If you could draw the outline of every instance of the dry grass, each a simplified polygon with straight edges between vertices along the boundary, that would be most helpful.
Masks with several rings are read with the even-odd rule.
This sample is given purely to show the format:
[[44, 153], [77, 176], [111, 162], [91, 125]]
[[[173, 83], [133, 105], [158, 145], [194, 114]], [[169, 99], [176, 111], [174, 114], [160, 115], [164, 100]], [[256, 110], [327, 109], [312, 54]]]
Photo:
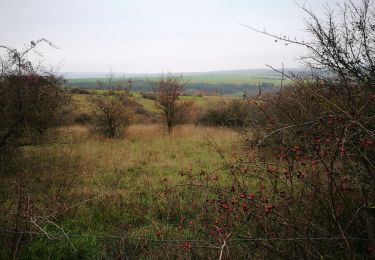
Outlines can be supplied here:
[[154, 177], [159, 176], [160, 178], [169, 177], [166, 173], [176, 174], [181, 170], [190, 169], [191, 167], [212, 170], [224, 163], [216, 150], [207, 140], [214, 140], [227, 157], [235, 150], [239, 148], [239, 138], [237, 133], [227, 129], [206, 128], [189, 125], [177, 127], [170, 137], [162, 127], [157, 125], [133, 125], [128, 129], [126, 138], [109, 140], [98, 136], [89, 135], [84, 128], [75, 126], [65, 130], [67, 139], [75, 143], [72, 149], [91, 166], [95, 169], [93, 172], [94, 179], [98, 172], [107, 176], [119, 171], [128, 171], [136, 168], [141, 173], [152, 174]]
[[[223, 152], [223, 156], [230, 157], [231, 153], [240, 149], [240, 138], [236, 132], [226, 129], [199, 127], [191, 125], [184, 125], [176, 128], [170, 137], [163, 128], [157, 125], [133, 125], [128, 129], [127, 136], [122, 139], [107, 139], [91, 134], [84, 126], [69, 126], [61, 129], [62, 136], [55, 144], [25, 148], [24, 157], [19, 160], [19, 170], [22, 174], [25, 196], [31, 199], [34, 209], [33, 216], [47, 216], [72, 236], [71, 241], [78, 250], [72, 250], [70, 242], [64, 239], [50, 240], [44, 236], [36, 237], [22, 247], [21, 255], [32, 257], [58, 258], [97, 257], [109, 256], [116, 250], [126, 250], [111, 242], [109, 238], [97, 238], [102, 233], [132, 238], [139, 237], [158, 239], [155, 234], [161, 230], [164, 239], [177, 239], [194, 238], [198, 234], [178, 231], [176, 223], [181, 215], [189, 215], [194, 219], [194, 212], [190, 205], [196, 195], [189, 191], [168, 195], [163, 193], [165, 186], [172, 187], [181, 180], [180, 171], [212, 171], [223, 165], [224, 161], [208, 141], [213, 139]], [[17, 176], [8, 175], [1, 178], [4, 184], [0, 190], [2, 197], [0, 210], [7, 213], [1, 218], [0, 224], [7, 229], [13, 225], [14, 215], [17, 209]], [[158, 249], [159, 244], [149, 244], [153, 249], [134, 250], [134, 256], [140, 257], [144, 254], [149, 257], [150, 250]], [[129, 240], [126, 246], [132, 249], [139, 247], [138, 240]], [[39, 225], [58, 234], [59, 230], [53, 229], [50, 224], [41, 221]], [[32, 225], [32, 230], [39, 231], [36, 227]]]
[[[227, 102], [238, 98], [227, 96], [205, 96], [201, 97], [187, 96], [181, 96], [181, 100], [192, 100], [196, 104], [198, 108], [204, 108], [208, 106], [212, 106], [218, 103], [223, 102]], [[90, 103], [90, 95], [84, 94], [73, 94], [73, 100], [77, 106], [77, 112], [85, 112], [90, 113], [94, 107]], [[142, 105], [147, 111], [152, 112], [156, 112], [155, 101], [149, 99], [143, 98], [137, 93], [135, 93], [132, 98], [133, 100]]]

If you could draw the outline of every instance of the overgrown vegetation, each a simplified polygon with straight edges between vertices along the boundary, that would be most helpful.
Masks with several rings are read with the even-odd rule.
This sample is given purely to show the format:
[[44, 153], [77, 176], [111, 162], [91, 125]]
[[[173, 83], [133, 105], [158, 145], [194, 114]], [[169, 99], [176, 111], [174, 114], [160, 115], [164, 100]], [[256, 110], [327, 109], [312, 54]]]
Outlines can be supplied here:
[[[280, 70], [281, 76], [294, 83], [275, 92], [259, 91], [258, 95], [218, 102], [201, 113], [199, 126], [187, 125], [176, 127], [191, 111], [192, 103], [202, 102], [202, 98], [182, 97], [187, 82], [181, 76], [167, 75], [152, 83], [154, 101], [145, 95], [141, 105], [136, 103], [140, 95], [126, 90], [103, 91], [88, 95], [75, 94], [75, 98], [85, 96], [78, 104], [84, 113], [95, 115], [92, 122], [103, 137], [119, 137], [128, 128], [127, 138], [115, 140], [89, 134], [87, 125], [61, 127], [62, 136], [56, 136], [56, 144], [25, 145], [20, 149], [24, 156], [15, 158], [13, 165], [15, 174], [1, 175], [3, 184], [0, 188], [0, 213], [1, 241], [0, 258], [32, 258], [79, 259], [84, 258], [209, 259], [363, 259], [375, 257], [374, 203], [375, 169], [375, 97], [374, 93], [375, 71], [375, 15], [371, 7], [375, 4], [372, 0], [364, 0], [359, 3], [346, 2], [326, 17], [319, 17], [307, 8], [300, 6], [308, 15], [307, 26], [310, 41], [298, 41], [261, 31], [257, 31], [280, 41], [305, 46], [310, 54], [304, 59], [312, 74], [291, 75]], [[150, 124], [129, 125], [130, 109], [143, 116], [157, 109], [170, 135], [164, 135], [161, 126]], [[26, 125], [36, 122], [45, 129], [58, 125], [55, 120], [58, 113], [50, 113], [51, 124], [38, 121], [39, 115], [48, 115], [38, 108]], [[35, 90], [44, 85], [45, 76], [30, 77], [14, 74], [15, 84], [20, 80], [35, 80]], [[2, 111], [17, 111], [11, 107], [21, 102], [17, 100]], [[230, 128], [241, 129], [244, 138]], [[49, 103], [31, 98], [48, 107]], [[2, 83], [8, 79], [4, 69]], [[0, 125], [5, 134], [7, 125]], [[27, 92], [15, 92], [24, 97]], [[20, 134], [17, 143], [24, 139]], [[220, 126], [216, 128], [201, 125]]]
[[221, 243], [221, 256], [236, 257], [238, 252], [232, 256], [229, 250], [235, 250], [233, 245], [239, 244], [246, 248], [241, 256], [245, 258], [304, 258], [361, 259], [374, 256], [374, 219], [375, 214], [374, 201], [374, 139], [375, 121], [374, 93], [375, 17], [372, 1], [365, 0], [360, 3], [347, 2], [339, 7], [338, 13], [329, 13], [325, 21], [304, 6], [300, 7], [308, 14], [307, 29], [311, 37], [311, 42], [292, 40], [265, 32], [261, 32], [284, 42], [302, 45], [308, 49], [310, 55], [303, 59], [314, 74], [290, 76], [279, 71], [294, 82], [293, 86], [282, 89], [276, 93], [261, 94], [248, 100], [259, 108], [247, 136], [248, 144], [248, 153], [236, 155], [230, 169], [230, 184], [217, 183], [210, 175], [189, 174], [185, 184], [209, 191], [201, 210], [207, 214], [201, 220], [200, 227], [206, 231], [207, 238], [212, 237]]
[[5, 50], [5, 54], [2, 58], [2, 64], [0, 82], [0, 154], [0, 161], [4, 162], [19, 147], [24, 145], [37, 144], [41, 136], [49, 129], [57, 127], [63, 121], [63, 114], [67, 111], [70, 100], [70, 96], [62, 87], [63, 79], [33, 66], [27, 58], [27, 55], [41, 43], [53, 44], [43, 39], [34, 42], [33, 41], [21, 51], [5, 46], [0, 46], [0, 49]]
[[[0, 189], [0, 224], [3, 234], [1, 238], [2, 244], [0, 256], [3, 259], [11, 258], [15, 244], [19, 239], [17, 255], [21, 258], [117, 258], [172, 258], [190, 253], [180, 247], [181, 241], [194, 238], [198, 233], [185, 232], [178, 226], [181, 215], [189, 215], [195, 223], [195, 209], [190, 207], [191, 203], [200, 193], [187, 191], [179, 196], [172, 195], [169, 191], [182, 180], [180, 172], [202, 169], [214, 172], [223, 160], [207, 142], [207, 136], [212, 137], [222, 149], [225, 157], [238, 150], [240, 143], [236, 133], [226, 129], [204, 128], [187, 125], [176, 128], [171, 135], [165, 135], [163, 128], [157, 125], [131, 125], [128, 130], [127, 138], [112, 140], [89, 134], [88, 129], [82, 126], [63, 127], [63, 144], [31, 147], [22, 160], [16, 161], [20, 175], [2, 176], [3, 184]], [[18, 205], [20, 205], [17, 233], [15, 227]], [[219, 169], [217, 175], [223, 172]]]
[[238, 128], [243, 130], [247, 128], [255, 119], [256, 113], [256, 107], [248, 102], [248, 100], [243, 100], [235, 99], [228, 102], [224, 101], [217, 104], [214, 104], [210, 107], [206, 108], [206, 110], [201, 113], [197, 120], [200, 124], [204, 125], [213, 126], [218, 126], [234, 128]]

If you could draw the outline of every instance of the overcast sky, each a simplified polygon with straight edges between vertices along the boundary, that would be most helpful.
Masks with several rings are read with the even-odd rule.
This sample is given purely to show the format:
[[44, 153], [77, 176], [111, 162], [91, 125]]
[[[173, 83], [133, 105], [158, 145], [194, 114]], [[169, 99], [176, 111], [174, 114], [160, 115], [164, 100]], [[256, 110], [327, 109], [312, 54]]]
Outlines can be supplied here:
[[[304, 51], [294, 46], [285, 46], [240, 25], [245, 24], [277, 33], [295, 36], [301, 38], [305, 36], [303, 19], [305, 15], [292, 0], [62, 0], [0, 0], [0, 44], [21, 48], [25, 42], [43, 37], [55, 43], [59, 48], [58, 50], [42, 47], [45, 65], [61, 66], [61, 71], [84, 72], [107, 72], [110, 68], [114, 72], [136, 73], [167, 72], [187, 72], [240, 69], [265, 68], [265, 63], [278, 67], [283, 61], [286, 67], [299, 67], [298, 58]], [[320, 14], [326, 1], [333, 7], [338, 0], [311, 0], [307, 2]]]

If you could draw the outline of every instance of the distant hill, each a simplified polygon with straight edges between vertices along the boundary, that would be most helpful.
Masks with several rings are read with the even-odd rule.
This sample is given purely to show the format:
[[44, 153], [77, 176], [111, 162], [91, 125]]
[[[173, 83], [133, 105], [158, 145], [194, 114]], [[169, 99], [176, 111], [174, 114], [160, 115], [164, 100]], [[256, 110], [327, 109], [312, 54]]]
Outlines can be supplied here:
[[[256, 77], [269, 77], [280, 78], [280, 74], [272, 69], [243, 69], [241, 70], [221, 70], [217, 71], [195, 72], [186, 72], [181, 74], [188, 77], [200, 76], [215, 75], [244, 75]], [[109, 73], [107, 72], [63, 72], [62, 75], [67, 79], [90, 78], [104, 78], [108, 77]], [[117, 72], [112, 73], [114, 77], [139, 78], [144, 78], [145, 76], [152, 77], [159, 77], [162, 73], [133, 73]], [[305, 69], [289, 68], [284, 70], [287, 72], [301, 72]]]
[[[271, 91], [279, 88], [281, 81], [281, 74], [271, 69], [251, 69], [249, 70], [230, 70], [203, 72], [190, 72], [181, 74], [190, 82], [186, 91], [192, 94], [207, 93], [215, 93], [221, 95], [232, 95], [237, 96], [241, 95], [245, 92], [257, 92], [260, 86], [264, 91]], [[100, 80], [105, 83], [109, 74], [101, 72], [67, 72], [62, 74], [67, 80], [66, 86], [89, 89], [97, 88], [97, 81]], [[157, 80], [161, 75], [160, 73], [144, 74], [139, 73], [135, 74], [116, 73], [112, 73], [113, 77], [112, 83], [115, 85], [127, 84], [127, 80], [131, 79], [133, 90], [140, 91], [150, 91], [150, 86], [147, 80]], [[285, 69], [285, 73], [294, 73], [303, 72], [303, 69]], [[283, 83], [287, 84], [288, 80]]]

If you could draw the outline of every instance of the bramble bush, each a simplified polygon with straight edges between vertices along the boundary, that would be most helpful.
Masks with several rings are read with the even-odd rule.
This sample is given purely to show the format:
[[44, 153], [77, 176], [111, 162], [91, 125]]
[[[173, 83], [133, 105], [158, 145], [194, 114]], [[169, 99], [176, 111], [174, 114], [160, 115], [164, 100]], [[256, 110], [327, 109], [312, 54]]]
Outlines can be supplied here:
[[53, 74], [33, 65], [28, 59], [28, 54], [42, 43], [53, 44], [44, 39], [33, 41], [23, 50], [19, 50], [6, 46], [0, 46], [5, 53], [1, 60], [0, 91], [0, 161], [5, 161], [11, 157], [20, 146], [31, 145], [38, 143], [47, 130], [55, 128], [63, 122], [64, 115], [69, 111], [70, 101], [71, 101], [70, 94], [62, 88], [63, 83], [63, 79]]
[[[373, 122], [368, 121], [368, 113], [374, 113], [373, 97], [363, 96], [369, 106], [364, 110], [363, 121], [353, 122], [352, 118], [342, 112], [337, 111], [332, 105], [335, 95], [331, 96], [325, 85], [320, 85], [322, 91], [315, 85], [313, 94], [296, 86], [268, 96], [266, 101], [265, 97], [258, 97], [256, 101], [263, 100], [258, 117], [264, 116], [255, 127], [262, 128], [261, 134], [257, 136], [249, 134], [246, 141], [246, 148], [244, 154], [233, 154], [229, 169], [228, 176], [217, 176], [213, 174], [186, 174], [186, 184], [199, 189], [207, 190], [206, 201], [200, 210], [207, 215], [198, 222], [206, 232], [208, 240], [213, 238], [219, 244], [226, 243], [226, 247], [244, 257], [269, 256], [277, 256], [283, 258], [312, 258], [317, 256], [337, 258], [363, 257], [372, 252], [371, 239], [371, 222], [374, 180], [374, 141], [367, 131], [373, 131]], [[230, 245], [239, 243], [245, 248], [243, 252]], [[357, 115], [355, 120], [360, 120], [362, 116]]]
[[202, 214], [195, 225], [204, 230], [206, 237], [220, 251], [220, 257], [255, 258], [266, 258], [275, 257], [289, 259], [299, 258], [362, 259], [375, 257], [375, 208], [374, 204], [375, 170], [375, 95], [374, 91], [375, 73], [375, 14], [371, 8], [374, 3], [370, 0], [364, 0], [359, 3], [345, 2], [335, 10], [328, 13], [326, 19], [316, 16], [311, 10], [301, 6], [308, 16], [306, 23], [311, 41], [299, 41], [271, 34], [265, 31], [258, 31], [282, 42], [301, 45], [307, 48], [309, 53], [303, 60], [311, 69], [311, 74], [292, 75], [281, 70], [281, 74], [293, 82], [292, 86], [282, 88], [277, 92], [260, 94], [247, 100], [258, 108], [250, 121], [243, 154], [233, 154], [231, 162], [227, 162], [228, 172], [226, 176], [217, 176], [213, 173], [185, 173], [186, 179], [184, 184], [201, 190], [205, 196], [200, 205]]

